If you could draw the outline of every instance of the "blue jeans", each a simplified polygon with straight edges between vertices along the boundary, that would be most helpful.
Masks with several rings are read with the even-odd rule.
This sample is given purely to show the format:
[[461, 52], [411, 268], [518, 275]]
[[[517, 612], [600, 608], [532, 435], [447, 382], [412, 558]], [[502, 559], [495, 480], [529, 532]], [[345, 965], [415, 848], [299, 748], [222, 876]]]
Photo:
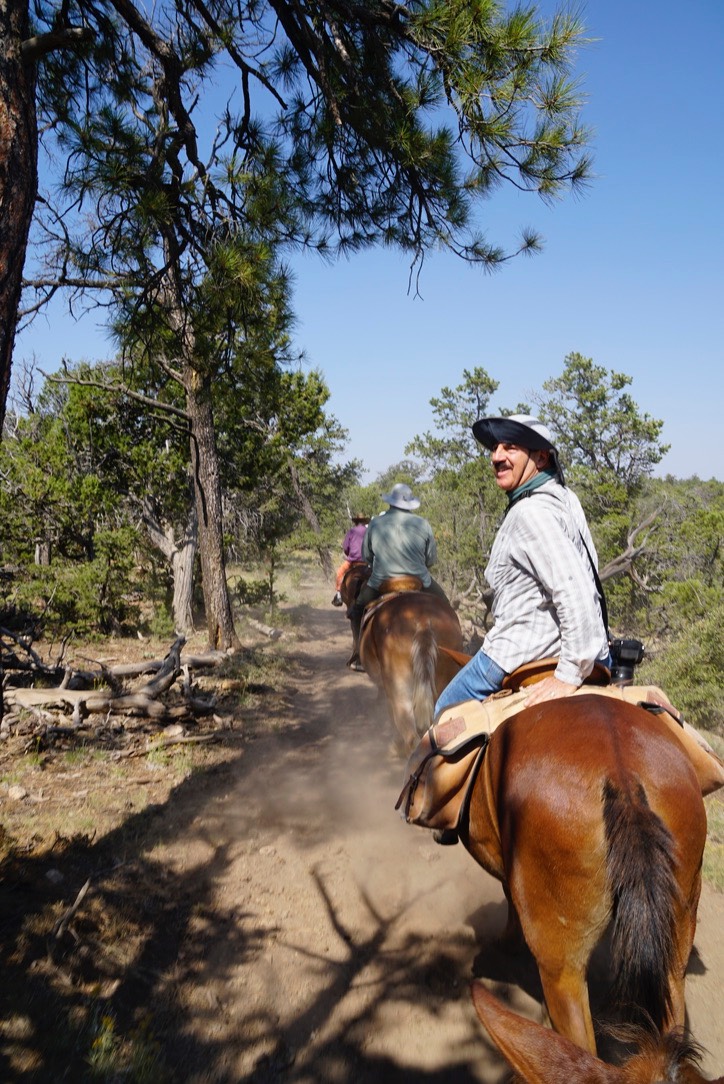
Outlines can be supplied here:
[[506, 672], [480, 649], [444, 689], [435, 705], [434, 712], [435, 718], [444, 709], [462, 701], [475, 699], [480, 700], [501, 689]]

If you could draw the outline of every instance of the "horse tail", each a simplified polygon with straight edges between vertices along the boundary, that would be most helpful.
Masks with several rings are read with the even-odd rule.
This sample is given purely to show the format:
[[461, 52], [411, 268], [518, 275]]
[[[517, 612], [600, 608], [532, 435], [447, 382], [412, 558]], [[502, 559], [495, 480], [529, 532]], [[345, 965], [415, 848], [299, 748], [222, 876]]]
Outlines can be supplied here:
[[412, 644], [411, 655], [413, 684], [412, 695], [413, 713], [417, 732], [421, 736], [432, 723], [436, 693], [436, 669], [438, 654], [438, 646], [434, 631], [429, 625], [416, 630]]
[[609, 780], [604, 786], [604, 820], [607, 845], [607, 867], [608, 883], [613, 899], [612, 955], [614, 970], [614, 996], [617, 1001], [643, 1008], [657, 1027], [661, 1030], [671, 1007], [669, 979], [676, 953], [676, 905], [680, 894], [675, 874], [675, 846], [671, 835], [664, 823], [650, 808], [643, 786], [637, 782], [633, 794], [623, 792]]

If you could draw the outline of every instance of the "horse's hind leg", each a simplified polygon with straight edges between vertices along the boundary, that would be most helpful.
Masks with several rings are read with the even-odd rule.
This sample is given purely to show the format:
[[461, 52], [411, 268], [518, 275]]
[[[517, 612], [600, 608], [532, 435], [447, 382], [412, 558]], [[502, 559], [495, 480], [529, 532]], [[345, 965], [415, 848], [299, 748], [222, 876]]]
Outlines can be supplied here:
[[[596, 1043], [590, 1008], [587, 971], [591, 954], [605, 930], [608, 913], [607, 897], [603, 886], [592, 876], [585, 885], [559, 864], [557, 876], [544, 885], [539, 878], [529, 882], [519, 879], [511, 892], [528, 945], [536, 961], [551, 1022], [555, 1030], [592, 1054], [596, 1054]], [[562, 885], [567, 885], [566, 893], [561, 897]]]
[[500, 936], [500, 942], [509, 952], [519, 952], [525, 947], [525, 941], [520, 920], [506, 885], [504, 883], [503, 888], [507, 903], [507, 915], [506, 924], [504, 929]]
[[677, 916], [676, 929], [676, 947], [672, 968], [669, 974], [669, 989], [671, 1004], [664, 1030], [684, 1027], [686, 1022], [685, 991], [685, 981], [688, 964], [694, 941], [696, 929], [696, 919], [701, 888], [701, 875], [699, 872], [692, 887], [690, 899]]
[[583, 1049], [596, 1055], [596, 1044], [589, 1002], [589, 997], [585, 971], [579, 968], [569, 969], [554, 973], [548, 971], [539, 962], [539, 971], [547, 1008], [553, 1027], [558, 1033], [567, 1037]]

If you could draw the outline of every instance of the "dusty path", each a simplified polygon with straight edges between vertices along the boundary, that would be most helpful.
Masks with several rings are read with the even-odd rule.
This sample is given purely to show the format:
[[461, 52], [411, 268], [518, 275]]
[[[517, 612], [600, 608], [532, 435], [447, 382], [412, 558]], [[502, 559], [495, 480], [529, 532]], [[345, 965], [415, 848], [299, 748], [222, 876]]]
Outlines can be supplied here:
[[[374, 1081], [497, 1082], [507, 1078], [503, 1065], [489, 1045], [470, 1004], [467, 984], [474, 973], [491, 981], [522, 1012], [542, 1020], [539, 988], [529, 959], [512, 961], [489, 944], [503, 926], [505, 910], [500, 887], [477, 867], [461, 846], [440, 848], [426, 831], [405, 825], [394, 810], [403, 770], [390, 751], [385, 719], [368, 678], [344, 669], [349, 632], [339, 611], [308, 608], [300, 637], [281, 649], [294, 661], [298, 679], [288, 718], [249, 744], [223, 789], [202, 806], [180, 840], [160, 843], [152, 856], [197, 895], [198, 908], [164, 988], [175, 990], [174, 1050], [165, 1049], [185, 1081], [370, 1082]], [[687, 991], [691, 1028], [707, 1051], [702, 1067], [709, 1076], [724, 1068], [724, 897], [705, 889]]]

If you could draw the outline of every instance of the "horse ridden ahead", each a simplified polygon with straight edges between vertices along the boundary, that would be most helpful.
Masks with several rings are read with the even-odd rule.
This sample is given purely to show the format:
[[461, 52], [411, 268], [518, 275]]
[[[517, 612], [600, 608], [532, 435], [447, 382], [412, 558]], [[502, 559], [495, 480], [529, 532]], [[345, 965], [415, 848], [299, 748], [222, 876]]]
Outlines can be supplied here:
[[364, 613], [359, 636], [358, 649], [362, 667], [386, 699], [392, 724], [395, 743], [400, 753], [409, 754], [431, 723], [435, 701], [458, 668], [454, 655], [462, 650], [463, 638], [457, 614], [447, 600], [432, 592], [420, 590], [420, 582], [411, 577], [398, 577], [382, 583], [383, 593], [369, 604]]

